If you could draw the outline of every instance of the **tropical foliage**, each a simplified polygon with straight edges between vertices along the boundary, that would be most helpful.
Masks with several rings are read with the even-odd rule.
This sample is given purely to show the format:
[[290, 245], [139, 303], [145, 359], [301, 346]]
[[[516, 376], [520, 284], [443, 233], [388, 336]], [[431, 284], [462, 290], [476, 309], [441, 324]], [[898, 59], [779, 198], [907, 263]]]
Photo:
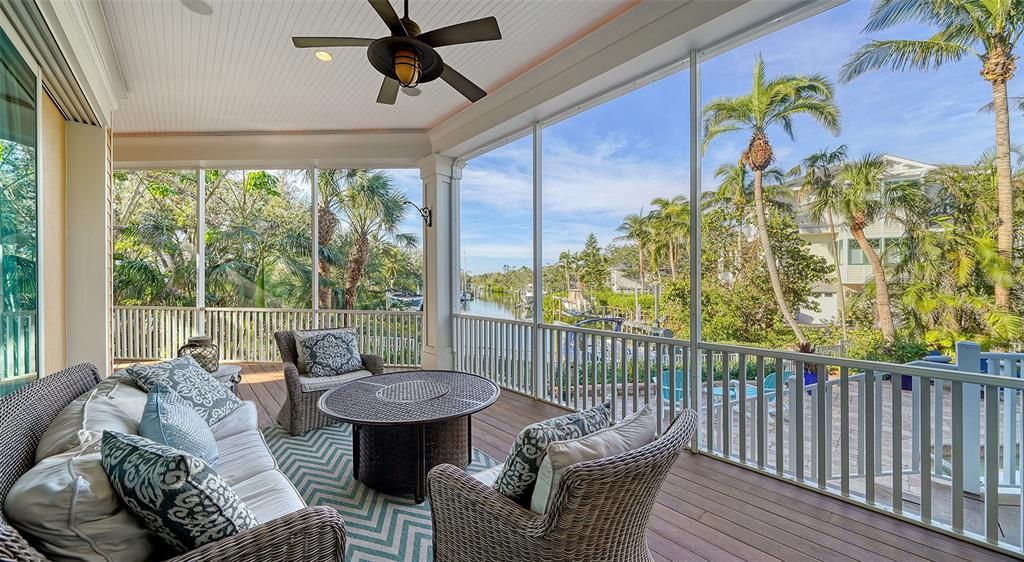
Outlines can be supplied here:
[[[303, 171], [205, 171], [206, 238], [206, 306], [309, 308], [312, 304], [312, 275], [319, 275], [321, 307], [381, 307], [387, 290], [416, 290], [421, 284], [421, 261], [415, 236], [400, 232], [399, 226], [407, 210], [404, 197], [392, 184], [387, 173], [369, 170], [320, 170], [318, 185], [319, 257], [313, 259], [310, 177]], [[194, 306], [196, 297], [197, 211], [198, 178], [195, 170], [116, 171], [114, 185], [115, 233], [114, 260], [114, 295], [116, 304]]]

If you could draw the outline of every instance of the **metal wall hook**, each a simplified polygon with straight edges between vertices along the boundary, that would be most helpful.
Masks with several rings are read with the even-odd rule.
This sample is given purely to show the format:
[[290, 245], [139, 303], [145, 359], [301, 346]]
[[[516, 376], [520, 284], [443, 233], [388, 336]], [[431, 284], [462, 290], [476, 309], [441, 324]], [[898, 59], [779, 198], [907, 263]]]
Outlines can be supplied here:
[[428, 228], [432, 227], [432, 210], [428, 207], [420, 207], [411, 201], [406, 200], [405, 204], [409, 205], [415, 208], [419, 213], [423, 220], [425, 224]]

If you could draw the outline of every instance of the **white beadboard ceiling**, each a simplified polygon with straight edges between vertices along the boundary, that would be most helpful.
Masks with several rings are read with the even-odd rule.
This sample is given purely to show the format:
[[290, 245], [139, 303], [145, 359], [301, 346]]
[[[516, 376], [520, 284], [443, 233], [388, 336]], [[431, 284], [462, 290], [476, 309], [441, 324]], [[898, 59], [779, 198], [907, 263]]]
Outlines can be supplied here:
[[[204, 17], [186, 9], [180, 0], [100, 0], [129, 95], [114, 114], [113, 125], [116, 133], [151, 133], [429, 129], [466, 106], [469, 102], [441, 80], [422, 85], [418, 98], [400, 94], [394, 107], [375, 103], [382, 77], [369, 65], [364, 48], [333, 48], [334, 61], [325, 64], [314, 59], [312, 50], [296, 50], [289, 39], [294, 35], [376, 37], [388, 35], [388, 30], [367, 2], [360, 0], [208, 0], [214, 14]], [[410, 16], [424, 31], [472, 19], [496, 15], [504, 38], [500, 41], [439, 48], [445, 62], [491, 92], [635, 4], [635, 0], [410, 0]], [[398, 12], [402, 14], [401, 1], [392, 0]]]

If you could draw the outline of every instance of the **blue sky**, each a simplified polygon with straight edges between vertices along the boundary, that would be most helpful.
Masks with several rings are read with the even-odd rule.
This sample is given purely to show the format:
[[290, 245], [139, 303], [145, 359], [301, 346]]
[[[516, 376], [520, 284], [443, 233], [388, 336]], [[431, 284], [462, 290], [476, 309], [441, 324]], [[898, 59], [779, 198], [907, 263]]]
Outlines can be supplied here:
[[[869, 38], [860, 33], [871, 4], [865, 0], [855, 0], [701, 63], [703, 101], [749, 92], [753, 62], [758, 53], [764, 56], [769, 77], [784, 73], [821, 73], [836, 82], [836, 97], [842, 113], [842, 132], [837, 138], [807, 119], [797, 120], [793, 142], [781, 130], [769, 131], [780, 167], [787, 169], [811, 152], [845, 143], [851, 155], [882, 152], [931, 163], [970, 163], [993, 142], [993, 116], [977, 111], [991, 100], [991, 86], [978, 76], [979, 64], [975, 57], [931, 72], [874, 72], [846, 84], [838, 84], [838, 71], [849, 55]], [[612, 241], [623, 216], [649, 208], [651, 198], [688, 193], [689, 174], [688, 155], [688, 71], [683, 71], [544, 129], [544, 262], [554, 261], [563, 249], [579, 250], [587, 234], [594, 231], [603, 246]], [[467, 269], [473, 274], [531, 263], [531, 139], [524, 138], [469, 161], [462, 184], [462, 245]], [[735, 162], [747, 139], [743, 133], [715, 139], [701, 163], [704, 189], [713, 189], [712, 172], [722, 163]], [[418, 201], [421, 193], [415, 171], [397, 171], [396, 183]], [[928, 37], [928, 30], [919, 26], [904, 26], [870, 38]], [[1009, 86], [1010, 95], [1024, 95], [1024, 84], [1018, 76]], [[1021, 117], [1014, 115], [1011, 132], [1020, 130]]]

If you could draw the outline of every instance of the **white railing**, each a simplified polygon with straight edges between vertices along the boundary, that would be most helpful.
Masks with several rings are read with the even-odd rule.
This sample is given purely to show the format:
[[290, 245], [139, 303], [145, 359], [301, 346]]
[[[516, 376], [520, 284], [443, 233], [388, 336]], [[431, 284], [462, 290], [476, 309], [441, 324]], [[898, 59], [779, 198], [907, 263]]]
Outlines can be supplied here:
[[[722, 344], [700, 343], [697, 347], [700, 369], [692, 374], [688, 364], [692, 347], [687, 341], [565, 326], [455, 315], [456, 367], [492, 378], [502, 387], [575, 409], [611, 400], [616, 418], [651, 403], [663, 424], [684, 407], [697, 409], [701, 425], [693, 450], [1016, 556], [1024, 553], [1022, 462], [1024, 354], [983, 354], [965, 345], [958, 352], [959, 365], [912, 364], [899, 365]], [[977, 371], [979, 358], [988, 359], [987, 375]]]
[[419, 366], [421, 358], [422, 336], [422, 314], [418, 312], [394, 311], [224, 308], [210, 308], [206, 309], [166, 307], [113, 307], [113, 353], [116, 360], [156, 360], [175, 356], [178, 348], [199, 331], [199, 315], [203, 314], [204, 332], [212, 337], [220, 348], [221, 359], [227, 361], [277, 362], [280, 358], [273, 336], [275, 331], [335, 327], [352, 327], [357, 329], [360, 350], [382, 356], [386, 364], [398, 366]]
[[0, 381], [35, 375], [37, 370], [37, 355], [36, 334], [37, 315], [36, 311], [0, 312], [0, 339], [3, 343], [0, 353]]
[[689, 344], [681, 340], [560, 325], [542, 324], [536, 326], [531, 322], [497, 319], [457, 314], [454, 319], [455, 329], [456, 368], [486, 376], [505, 388], [569, 408], [584, 409], [600, 403], [611, 402], [613, 419], [618, 419], [649, 404], [658, 413], [659, 427], [677, 414], [681, 397], [686, 395], [686, 378], [669, 375], [685, 367], [689, 354]]

